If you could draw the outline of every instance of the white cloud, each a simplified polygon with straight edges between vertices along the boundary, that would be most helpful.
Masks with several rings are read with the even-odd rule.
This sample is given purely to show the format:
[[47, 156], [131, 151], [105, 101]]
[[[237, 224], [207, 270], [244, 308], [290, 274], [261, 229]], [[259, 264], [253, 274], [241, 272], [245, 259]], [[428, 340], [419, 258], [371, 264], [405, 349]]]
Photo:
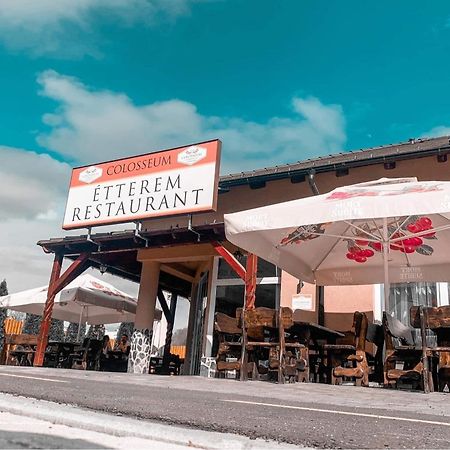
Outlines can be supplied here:
[[[48, 255], [36, 244], [38, 240], [61, 236], [63, 232], [61, 226], [70, 173], [69, 164], [59, 162], [45, 154], [39, 154], [21, 149], [0, 146], [0, 256], [0, 280], [6, 278], [10, 292], [16, 292], [48, 283], [53, 255]], [[112, 282], [120, 288], [135, 295], [136, 285], [116, 277]], [[64, 234], [80, 234], [78, 229], [70, 233], [64, 232]], [[94, 276], [100, 276], [97, 271]]]
[[[149, 151], [215, 137], [222, 138], [224, 145], [224, 172], [255, 168], [340, 150], [345, 142], [345, 121], [341, 107], [337, 105], [325, 105], [316, 98], [293, 98], [292, 105], [294, 114], [292, 118], [274, 117], [264, 123], [258, 123], [236, 118], [224, 118], [201, 115], [193, 104], [176, 99], [140, 106], [136, 105], [124, 94], [90, 89], [75, 79], [48, 70], [39, 77], [43, 95], [57, 101], [59, 107], [52, 113], [43, 117], [50, 130], [38, 137], [40, 143], [68, 158], [87, 163]], [[0, 279], [6, 277], [12, 292], [45, 284], [49, 278], [52, 256], [46, 254], [35, 244], [38, 240], [62, 235], [61, 220], [70, 173], [69, 165], [57, 161], [50, 156], [14, 148], [0, 146], [0, 212]], [[127, 283], [115, 280], [119, 287], [133, 293], [136, 287], [126, 289]], [[78, 230], [69, 234], [80, 234]]]
[[0, 39], [7, 47], [18, 50], [25, 49], [36, 55], [47, 54], [69, 57], [79, 57], [85, 54], [98, 55], [98, 50], [93, 43], [100, 39], [96, 32], [96, 19], [100, 18], [104, 21], [125, 26], [129, 26], [139, 22], [145, 25], [150, 25], [159, 19], [170, 20], [178, 16], [189, 12], [189, 5], [194, 0], [0, 0]]
[[37, 218], [46, 219], [56, 215], [56, 211], [62, 210], [61, 203], [66, 193], [69, 181], [70, 171], [68, 164], [59, 162], [48, 155], [36, 153], [14, 148], [0, 146], [1, 163], [0, 168], [0, 211], [7, 213], [0, 215], [0, 222], [10, 219], [32, 219]]
[[89, 163], [126, 156], [217, 137], [223, 141], [223, 172], [237, 171], [293, 161], [341, 150], [346, 140], [344, 115], [340, 105], [327, 105], [313, 97], [292, 99], [293, 117], [288, 118], [274, 117], [262, 124], [237, 118], [224, 118], [202, 115], [193, 104], [176, 99], [139, 106], [124, 94], [90, 89], [75, 79], [48, 70], [40, 75], [38, 80], [42, 88], [41, 94], [58, 102], [59, 106], [55, 112], [44, 116], [44, 121], [50, 128], [49, 132], [38, 137], [39, 144], [83, 163]]
[[440, 125], [442, 126], [437, 126], [422, 134], [421, 137], [427, 137], [429, 138], [450, 135], [450, 127], [448, 126], [444, 126]]

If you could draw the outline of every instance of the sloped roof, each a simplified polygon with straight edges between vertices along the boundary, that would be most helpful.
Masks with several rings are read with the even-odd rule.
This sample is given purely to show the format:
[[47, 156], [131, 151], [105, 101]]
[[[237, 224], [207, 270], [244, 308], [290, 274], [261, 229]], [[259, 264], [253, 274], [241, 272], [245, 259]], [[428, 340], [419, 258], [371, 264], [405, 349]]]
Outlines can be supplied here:
[[405, 142], [364, 149], [343, 152], [336, 154], [309, 159], [290, 164], [286, 164], [244, 172], [227, 175], [220, 178], [220, 185], [223, 187], [246, 184], [258, 180], [269, 180], [285, 178], [297, 174], [306, 174], [314, 169], [317, 172], [324, 172], [346, 167], [354, 167], [402, 159], [414, 158], [428, 156], [431, 154], [450, 153], [450, 136], [443, 136], [434, 138], [425, 138], [411, 139]]

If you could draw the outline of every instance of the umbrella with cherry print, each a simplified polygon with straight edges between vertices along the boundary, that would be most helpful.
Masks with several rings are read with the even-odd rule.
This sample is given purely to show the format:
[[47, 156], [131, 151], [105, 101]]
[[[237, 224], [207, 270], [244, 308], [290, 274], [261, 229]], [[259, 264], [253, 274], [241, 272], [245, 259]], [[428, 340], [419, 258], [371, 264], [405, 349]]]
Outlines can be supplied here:
[[385, 298], [388, 298], [389, 282], [430, 281], [449, 281], [450, 274], [450, 183], [443, 181], [420, 182], [413, 178], [385, 179], [338, 188], [329, 193], [226, 215], [225, 222], [227, 238], [233, 243], [271, 262], [300, 279], [320, 285], [348, 285], [385, 283]]

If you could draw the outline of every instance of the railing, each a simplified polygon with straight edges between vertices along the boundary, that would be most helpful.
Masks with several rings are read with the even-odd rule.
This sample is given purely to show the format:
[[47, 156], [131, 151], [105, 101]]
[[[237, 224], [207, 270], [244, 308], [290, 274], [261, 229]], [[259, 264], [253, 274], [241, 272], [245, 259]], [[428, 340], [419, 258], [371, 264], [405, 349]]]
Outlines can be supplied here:
[[[4, 328], [5, 334], [21, 334], [24, 324], [23, 320], [19, 320], [9, 317], [5, 319]], [[171, 346], [171, 353], [177, 355], [181, 358], [185, 358], [186, 350], [186, 346], [182, 345], [177, 346]], [[110, 339], [110, 347], [114, 349], [115, 339]]]

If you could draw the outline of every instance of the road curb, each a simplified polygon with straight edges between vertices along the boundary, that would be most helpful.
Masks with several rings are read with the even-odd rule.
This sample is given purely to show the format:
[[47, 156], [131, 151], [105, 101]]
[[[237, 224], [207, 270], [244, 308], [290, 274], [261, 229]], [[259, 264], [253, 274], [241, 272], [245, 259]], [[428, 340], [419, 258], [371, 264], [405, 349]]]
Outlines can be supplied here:
[[183, 447], [206, 449], [257, 449], [261, 448], [270, 449], [287, 449], [298, 448], [298, 446], [265, 441], [261, 439], [252, 440], [243, 436], [225, 433], [212, 432], [196, 429], [184, 428], [178, 425], [161, 424], [146, 420], [142, 420], [121, 416], [116, 416], [101, 412], [93, 411], [74, 406], [8, 394], [0, 393], [0, 411], [4, 411], [21, 416], [47, 421], [56, 424], [121, 437], [129, 437], [145, 439], [161, 445], [176, 445]]

